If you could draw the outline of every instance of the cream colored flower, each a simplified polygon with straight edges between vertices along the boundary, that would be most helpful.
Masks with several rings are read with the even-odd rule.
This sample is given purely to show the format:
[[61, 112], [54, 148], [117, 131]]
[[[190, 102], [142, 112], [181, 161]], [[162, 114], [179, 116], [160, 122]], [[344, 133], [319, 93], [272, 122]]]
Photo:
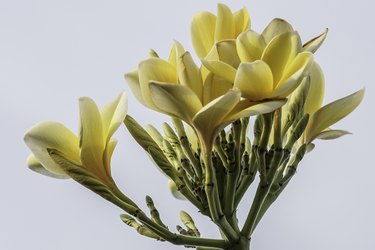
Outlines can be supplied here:
[[95, 103], [92, 99], [86, 97], [80, 98], [79, 102], [80, 110], [80, 132], [78, 137], [74, 134], [62, 124], [55, 122], [42, 122], [36, 125], [27, 131], [24, 138], [26, 143], [33, 153], [29, 158], [28, 163], [30, 167], [35, 169], [40, 173], [55, 177], [67, 177], [67, 175], [59, 164], [51, 158], [48, 150], [56, 150], [65, 158], [73, 163], [82, 167], [106, 184], [110, 185], [114, 184], [113, 180], [111, 176], [110, 162], [112, 154], [116, 145], [117, 141], [111, 138], [114, 133], [123, 121], [127, 112], [127, 98], [124, 92], [117, 98], [108, 104], [100, 111]]

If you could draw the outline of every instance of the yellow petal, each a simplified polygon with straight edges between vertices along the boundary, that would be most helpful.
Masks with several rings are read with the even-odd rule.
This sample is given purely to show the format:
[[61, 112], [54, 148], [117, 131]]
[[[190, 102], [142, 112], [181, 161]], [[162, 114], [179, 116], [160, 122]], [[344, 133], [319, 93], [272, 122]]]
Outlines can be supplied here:
[[101, 115], [103, 127], [103, 134], [105, 141], [107, 143], [113, 134], [123, 122], [127, 113], [128, 107], [127, 97], [125, 92], [122, 92], [117, 98], [103, 107], [101, 111]]
[[266, 43], [262, 35], [259, 34], [251, 30], [249, 30], [239, 35], [236, 41], [237, 47], [238, 56], [239, 56], [242, 62], [251, 62], [260, 59], [262, 55], [263, 51], [266, 46]]
[[335, 101], [321, 108], [312, 116], [306, 129], [306, 141], [310, 142], [315, 139], [318, 134], [333, 124], [345, 117], [349, 114], [359, 105], [363, 98], [365, 90], [363, 89], [350, 95]]
[[295, 57], [300, 50], [299, 48], [301, 43], [299, 35], [295, 32], [288, 32], [277, 36], [273, 38], [271, 42], [267, 45], [262, 55], [262, 60], [266, 62], [270, 67], [273, 73], [274, 81], [277, 84], [280, 80], [286, 67]]
[[217, 98], [206, 105], [196, 114], [193, 120], [194, 127], [198, 130], [205, 141], [206, 145], [210, 145], [207, 143], [212, 143], [213, 137], [219, 132], [218, 129], [221, 129], [222, 126], [225, 126], [229, 124], [222, 124], [222, 122], [225, 118], [232, 110], [240, 100], [241, 92], [237, 89], [231, 89], [225, 94]]
[[200, 71], [198, 67], [194, 62], [189, 52], [185, 52], [179, 59], [178, 63], [178, 67], [177, 67], [180, 84], [183, 85], [187, 86], [192, 90], [193, 90], [199, 99], [202, 100], [202, 87], [203, 89], [202, 77]]
[[205, 57], [214, 45], [215, 28], [216, 22], [216, 16], [211, 13], [207, 12], [200, 12], [194, 16], [191, 26], [191, 34], [193, 46], [197, 55], [201, 58]]
[[219, 60], [228, 64], [235, 68], [237, 68], [241, 61], [239, 57], [238, 56], [236, 46], [236, 40], [232, 39], [231, 40], [227, 40], [221, 41], [216, 43], [216, 49], [218, 54]]
[[179, 59], [183, 54], [185, 51], [185, 50], [182, 45], [182, 44], [177, 41], [174, 41], [174, 43], [169, 55], [168, 62], [172, 65], [177, 68], [177, 64], [179, 60]]
[[80, 116], [80, 122], [81, 124], [80, 135], [81, 159], [83, 166], [87, 168], [89, 171], [98, 175], [98, 177], [103, 177], [102, 172], [105, 169], [102, 169], [103, 165], [103, 154], [105, 147], [105, 139], [103, 135], [103, 127], [101, 115], [95, 102], [91, 99], [86, 97], [79, 98]]
[[202, 105], [199, 99], [196, 95], [191, 89], [186, 86], [180, 85], [157, 83], [159, 82], [150, 82], [150, 88], [152, 100], [160, 111], [168, 115], [174, 116], [179, 118], [189, 123], [192, 119], [195, 114], [201, 109]]
[[304, 51], [310, 51], [308, 52], [314, 53], [318, 50], [324, 41], [327, 35], [328, 31], [328, 29], [326, 29], [322, 34], [312, 39], [304, 44], [303, 47]]
[[324, 75], [319, 65], [315, 62], [314, 62], [310, 68], [309, 70], [310, 80], [310, 87], [304, 107], [304, 113], [310, 114], [311, 115], [317, 111], [322, 105], [324, 97], [324, 93], [325, 85]]
[[236, 74], [236, 69], [231, 66], [228, 64], [221, 61], [212, 61], [202, 60], [203, 65], [210, 71], [215, 74], [230, 82], [234, 82]]
[[247, 62], [241, 63], [238, 69], [234, 83], [234, 87], [240, 88], [243, 97], [249, 100], [262, 100], [267, 98], [272, 95], [273, 87], [273, 79], [272, 72], [269, 66], [263, 61], [258, 60], [254, 62]]
[[294, 30], [292, 26], [286, 21], [282, 19], [278, 18], [275, 18], [269, 23], [262, 33], [263, 38], [264, 36], [265, 41], [267, 44], [275, 37], [279, 35], [284, 33], [291, 32]]
[[282, 98], [286, 97], [293, 91], [298, 87], [306, 73], [309, 69], [313, 62], [313, 55], [309, 52], [303, 52], [298, 54], [293, 61], [289, 64], [285, 70], [282, 78], [275, 88], [274, 92], [272, 96], [275, 97], [282, 97]]
[[142, 95], [140, 86], [138, 70], [134, 70], [134, 71], [127, 73], [124, 76], [133, 94], [140, 103], [147, 106], [144, 100]]
[[107, 176], [111, 176], [111, 159], [115, 148], [117, 144], [117, 140], [113, 139], [109, 139], [111, 140], [107, 143], [104, 153], [104, 166], [107, 173]]
[[233, 14], [235, 25], [235, 37], [236, 37], [241, 33], [250, 27], [251, 23], [250, 17], [248, 11], [246, 7], [242, 8]]
[[33, 171], [46, 176], [58, 179], [66, 179], [70, 177], [64, 173], [63, 174], [59, 173], [55, 173], [48, 170], [39, 162], [33, 154], [30, 154], [28, 158], [27, 159], [27, 164], [29, 168], [29, 169], [33, 170]]
[[222, 78], [213, 74], [214, 73], [209, 73], [209, 74], [206, 78], [203, 89], [203, 105], [205, 105], [211, 101], [223, 95], [227, 92], [233, 87], [233, 83], [225, 80]]
[[53, 122], [43, 122], [39, 123], [27, 131], [24, 137], [25, 142], [31, 150], [38, 161], [50, 172], [60, 175], [65, 175], [65, 172], [61, 168], [56, 162], [52, 160], [47, 151], [47, 149], [54, 149], [58, 151], [66, 157], [77, 164], [81, 164], [79, 156], [79, 142], [78, 137], [63, 125], [59, 123]]
[[169, 83], [178, 83], [176, 68], [174, 67], [166, 61], [158, 58], [150, 58], [140, 63], [139, 68], [139, 78], [141, 91], [143, 98], [145, 102], [149, 107], [156, 108], [150, 96], [149, 81], [155, 81]]
[[283, 99], [285, 100], [270, 101], [256, 104], [250, 102], [246, 100], [240, 101], [237, 105], [227, 117], [226, 119], [230, 121], [234, 121], [240, 118], [252, 116], [269, 113], [279, 108], [285, 104], [287, 100]]
[[215, 30], [215, 41], [219, 41], [227, 39], [231, 39], [235, 38], [236, 26], [235, 28], [234, 18], [232, 12], [229, 8], [229, 7], [223, 4], [218, 4], [218, 11]]

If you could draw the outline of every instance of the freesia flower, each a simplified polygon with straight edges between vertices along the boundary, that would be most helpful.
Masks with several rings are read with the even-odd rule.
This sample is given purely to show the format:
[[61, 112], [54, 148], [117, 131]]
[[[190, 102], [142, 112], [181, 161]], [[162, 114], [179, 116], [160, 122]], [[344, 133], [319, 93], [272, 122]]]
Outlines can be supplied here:
[[232, 88], [232, 86], [220, 86], [221, 79], [213, 77], [209, 75], [203, 76], [199, 68], [194, 62], [189, 52], [185, 51], [180, 43], [176, 42], [167, 61], [157, 57], [152, 57], [142, 61], [139, 65], [138, 70], [125, 74], [125, 77], [131, 89], [139, 101], [148, 107], [165, 114], [182, 119], [194, 128], [201, 140], [208, 145], [212, 143], [217, 133], [227, 125], [241, 117], [260, 114], [270, 112], [284, 104], [285, 100], [281, 100], [271, 101], [263, 103], [259, 102], [251, 102], [247, 100], [241, 99], [241, 93], [238, 88]]
[[27, 131], [24, 138], [26, 143], [33, 153], [28, 160], [29, 167], [34, 169], [40, 173], [55, 177], [68, 177], [61, 165], [52, 159], [48, 151], [52, 149], [59, 152], [65, 158], [71, 162], [83, 168], [107, 185], [115, 185], [111, 175], [110, 163], [111, 157], [117, 142], [111, 138], [114, 133], [123, 121], [127, 112], [127, 98], [124, 92], [117, 98], [108, 104], [100, 111], [95, 103], [92, 99], [86, 97], [80, 98], [79, 102], [80, 112], [80, 132], [78, 136], [73, 133], [62, 124], [55, 122], [42, 122], [36, 125]]
[[195, 51], [200, 58], [204, 58], [208, 54], [215, 43], [222, 40], [231, 39], [235, 39], [239, 34], [247, 29], [250, 25], [250, 20], [248, 12], [245, 7], [234, 13], [229, 9], [229, 7], [223, 4], [218, 4], [218, 12], [217, 16], [216, 16], [209, 12], [201, 12], [196, 14], [193, 18], [191, 26], [191, 33], [192, 41]]

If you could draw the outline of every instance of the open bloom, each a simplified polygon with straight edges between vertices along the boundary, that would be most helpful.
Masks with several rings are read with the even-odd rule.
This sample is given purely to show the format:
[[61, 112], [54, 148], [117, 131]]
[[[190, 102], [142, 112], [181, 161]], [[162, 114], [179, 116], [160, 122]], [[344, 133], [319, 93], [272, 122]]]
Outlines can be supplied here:
[[62, 124], [55, 122], [42, 122], [36, 125], [27, 131], [24, 138], [26, 143], [33, 153], [29, 158], [28, 162], [29, 166], [40, 173], [55, 177], [68, 177], [62, 166], [52, 159], [48, 151], [52, 149], [57, 151], [68, 160], [75, 164], [84, 168], [93, 175], [104, 183], [110, 185], [114, 184], [111, 174], [110, 163], [111, 157], [117, 142], [111, 138], [114, 133], [123, 121], [127, 112], [127, 98], [124, 92], [117, 98], [108, 104], [100, 111], [95, 103], [92, 99], [86, 97], [80, 98], [79, 102], [80, 112], [80, 132], [78, 136], [73, 133]]
[[212, 74], [205, 75], [194, 62], [189, 52], [185, 51], [181, 45], [176, 42], [167, 61], [157, 57], [152, 57], [141, 62], [137, 70], [126, 74], [125, 77], [138, 100], [148, 107], [168, 115], [180, 118], [186, 122], [194, 128], [200, 138], [202, 143], [211, 144], [219, 131], [232, 122], [241, 117], [260, 114], [270, 112], [284, 104], [285, 100], [280, 100], [264, 102], [252, 102], [241, 98], [241, 93], [238, 88], [234, 88], [230, 85], [221, 84], [222, 79], [212, 77]]
[[247, 29], [250, 25], [250, 20], [248, 12], [246, 8], [243, 8], [236, 12], [232, 13], [229, 7], [223, 4], [218, 4], [218, 10], [217, 16], [209, 12], [201, 12], [196, 14], [193, 18], [191, 26], [191, 33], [192, 41], [195, 51], [200, 58], [204, 58], [209, 52], [215, 43], [222, 40], [231, 39], [235, 39], [239, 34]]
[[253, 101], [257, 101], [266, 99], [285, 98], [296, 89], [307, 72], [313, 61], [312, 53], [307, 51], [300, 51], [302, 47], [298, 33], [291, 31], [275, 36], [265, 47], [261, 52], [261, 57], [257, 59], [258, 50], [251, 54], [252, 58], [242, 56], [243, 59], [250, 61], [243, 61], [236, 67], [220, 60], [213, 60], [210, 58], [202, 60], [204, 66], [213, 73], [234, 84], [234, 86], [240, 89], [243, 97]]

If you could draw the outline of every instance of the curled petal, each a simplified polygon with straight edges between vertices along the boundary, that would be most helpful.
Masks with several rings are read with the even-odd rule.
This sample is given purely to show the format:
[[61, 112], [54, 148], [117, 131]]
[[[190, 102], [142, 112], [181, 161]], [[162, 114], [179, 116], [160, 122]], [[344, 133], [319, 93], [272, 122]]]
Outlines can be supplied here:
[[66, 175], [62, 169], [56, 162], [52, 160], [47, 150], [48, 149], [54, 149], [58, 151], [66, 157], [77, 164], [81, 164], [79, 156], [79, 142], [78, 137], [63, 125], [59, 123], [53, 122], [43, 122], [36, 125], [27, 131], [24, 137], [25, 142], [31, 150], [35, 157], [42, 165], [45, 169], [54, 174], [59, 175]]
[[103, 135], [105, 139], [105, 142], [108, 142], [110, 138], [111, 138], [113, 134], [123, 122], [127, 113], [128, 107], [127, 97], [125, 92], [122, 92], [117, 98], [108, 104], [104, 106], [102, 110], [101, 111], [101, 115], [103, 127]]
[[287, 67], [282, 78], [275, 88], [273, 95], [275, 97], [286, 97], [299, 86], [303, 77], [305, 76], [307, 71], [313, 63], [313, 55], [309, 52], [303, 52], [298, 54], [295, 58]]
[[266, 43], [262, 35], [259, 34], [251, 30], [249, 30], [239, 35], [236, 41], [238, 54], [242, 62], [251, 62], [260, 59], [262, 55], [263, 51], [266, 46]]
[[267, 44], [275, 37], [281, 34], [294, 31], [293, 27], [288, 22], [284, 20], [279, 18], [275, 18], [269, 23], [262, 33], [262, 37], [263, 36], [265, 41]]
[[309, 70], [310, 82], [310, 87], [304, 107], [304, 112], [309, 114], [311, 115], [319, 109], [322, 105], [324, 97], [325, 81], [323, 72], [320, 67], [315, 61], [310, 68]]
[[29, 168], [29, 169], [33, 170], [33, 171], [46, 176], [58, 179], [67, 179], [70, 177], [64, 173], [62, 174], [55, 173], [48, 170], [39, 162], [33, 154], [30, 154], [28, 158], [27, 159], [27, 164]]
[[294, 59], [300, 50], [301, 43], [299, 35], [295, 32], [288, 32], [277, 36], [273, 38], [271, 42], [267, 45], [262, 55], [262, 60], [266, 62], [270, 67], [273, 73], [275, 83], [279, 82], [287, 65]]
[[84, 167], [91, 170], [91, 172], [95, 173], [102, 178], [103, 155], [104, 149], [105, 149], [106, 139], [103, 134], [103, 127], [101, 115], [95, 102], [91, 99], [86, 97], [79, 98], [80, 116], [80, 120], [81, 124], [80, 135], [81, 160]]
[[324, 41], [327, 35], [328, 31], [328, 29], [326, 29], [323, 33], [307, 42], [303, 45], [303, 49], [304, 51], [308, 51], [312, 53], [315, 53], [320, 47]]
[[183, 85], [187, 86], [194, 91], [197, 96], [201, 101], [202, 99], [202, 87], [203, 89], [202, 77], [200, 71], [198, 67], [194, 62], [189, 52], [185, 52], [179, 59], [177, 69], [180, 82], [181, 85]]
[[228, 81], [233, 83], [235, 79], [236, 75], [236, 69], [234, 68], [230, 65], [221, 61], [212, 61], [202, 60], [203, 65], [210, 71], [218, 76], [219, 76]]
[[155, 81], [169, 83], [177, 83], [178, 81], [177, 77], [176, 68], [166, 61], [158, 58], [149, 58], [139, 64], [139, 79], [141, 91], [143, 99], [148, 106], [152, 108], [156, 108], [150, 96], [149, 81]]
[[134, 71], [127, 73], [124, 76], [132, 92], [138, 101], [144, 105], [147, 106], [143, 98], [140, 86], [138, 70], [134, 70]]
[[249, 63], [241, 63], [238, 69], [234, 83], [234, 87], [236, 87], [240, 89], [243, 97], [249, 100], [262, 100], [270, 97], [273, 91], [273, 79], [272, 72], [269, 66], [265, 62], [259, 60]]
[[155, 82], [150, 82], [150, 92], [152, 100], [160, 111], [168, 115], [174, 116], [179, 118], [189, 123], [192, 119], [195, 114], [203, 107], [199, 99], [193, 91], [189, 87], [181, 85], [170, 84], [166, 84]]

